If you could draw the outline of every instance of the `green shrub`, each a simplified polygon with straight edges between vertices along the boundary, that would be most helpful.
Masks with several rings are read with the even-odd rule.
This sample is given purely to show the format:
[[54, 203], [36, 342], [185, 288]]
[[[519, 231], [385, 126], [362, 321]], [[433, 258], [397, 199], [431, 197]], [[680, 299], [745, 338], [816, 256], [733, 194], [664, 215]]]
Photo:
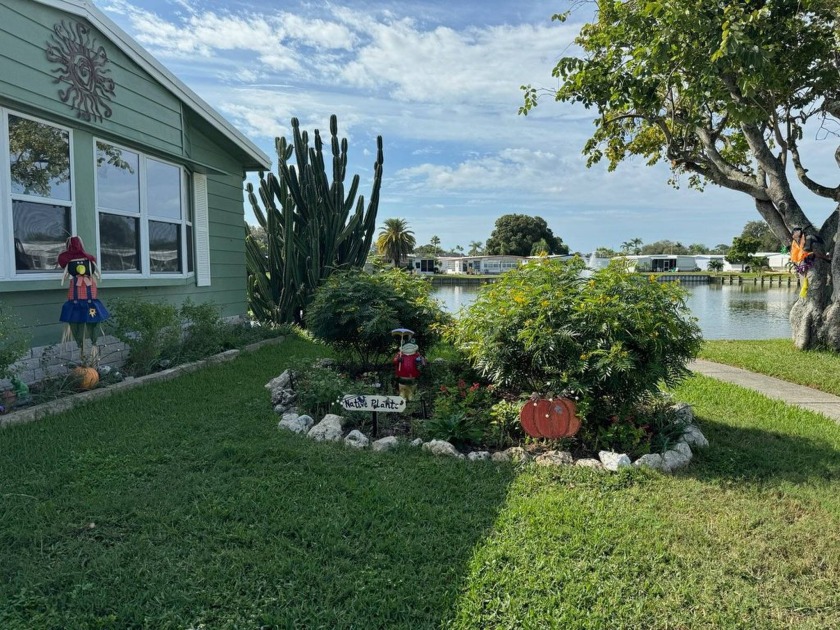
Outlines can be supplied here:
[[455, 386], [442, 385], [436, 394], [432, 418], [427, 424], [426, 431], [429, 438], [447, 440], [457, 446], [480, 443], [490, 429], [492, 420], [490, 413], [494, 402], [493, 386], [482, 386], [478, 381], [469, 385], [461, 379]]
[[345, 417], [345, 427], [366, 429], [371, 420], [371, 412], [346, 411], [339, 402], [345, 394], [358, 394], [379, 395], [383, 394], [379, 376], [375, 373], [363, 374], [361, 379], [352, 379], [346, 374], [334, 367], [321, 365], [317, 361], [313, 364], [308, 364], [295, 368], [294, 388], [297, 394], [296, 407], [303, 413], [310, 415], [316, 422], [328, 413], [334, 413]]
[[357, 271], [335, 273], [317, 290], [305, 317], [307, 327], [314, 337], [323, 341], [339, 351], [347, 353], [365, 369], [382, 362], [397, 350], [397, 343], [391, 331], [401, 326], [415, 331], [415, 339], [422, 349], [438, 339], [437, 327], [447, 319], [438, 304], [430, 296], [430, 285], [421, 278], [412, 276], [399, 270], [390, 271], [373, 274]]
[[12, 375], [8, 368], [24, 355], [29, 347], [29, 339], [23, 332], [18, 319], [4, 306], [0, 303], [0, 378], [8, 377]]
[[178, 354], [179, 361], [189, 362], [210, 356], [229, 348], [224, 347], [228, 331], [232, 326], [221, 321], [218, 307], [211, 303], [194, 303], [191, 299], [187, 299], [179, 309], [179, 317], [182, 328], [182, 338]]
[[502, 400], [495, 403], [491, 408], [489, 413], [491, 420], [490, 424], [485, 433], [484, 439], [487, 445], [501, 449], [518, 444], [524, 434], [521, 426], [520, 411], [523, 404], [521, 401]]
[[109, 330], [129, 348], [129, 354], [125, 368], [129, 373], [137, 375], [147, 374], [158, 368], [162, 362], [173, 362], [179, 354], [182, 330], [178, 309], [173, 305], [134, 298], [118, 298], [110, 302], [111, 316], [109, 323]]
[[484, 427], [474, 418], [468, 416], [462, 412], [445, 415], [436, 415], [426, 423], [425, 430], [426, 438], [447, 441], [459, 448], [467, 445], [479, 443], [484, 435]]
[[477, 299], [448, 331], [447, 337], [463, 351], [482, 375], [515, 392], [577, 396], [587, 417], [603, 423], [616, 413], [621, 415], [664, 383], [672, 387], [689, 373], [687, 363], [700, 350], [701, 333], [684, 302], [685, 293], [677, 283], [658, 283], [654, 279], [626, 272], [624, 267], [616, 264], [583, 278], [584, 264], [578, 257], [568, 262], [546, 260], [534, 261], [504, 275], [494, 284], [484, 286]]

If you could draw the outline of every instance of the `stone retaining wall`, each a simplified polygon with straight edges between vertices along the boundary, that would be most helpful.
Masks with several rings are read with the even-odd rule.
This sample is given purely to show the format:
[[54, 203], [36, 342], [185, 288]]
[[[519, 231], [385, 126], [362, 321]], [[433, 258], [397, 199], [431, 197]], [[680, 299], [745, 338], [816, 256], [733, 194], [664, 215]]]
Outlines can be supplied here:
[[[34, 384], [46, 379], [64, 375], [69, 371], [68, 364], [80, 363], [81, 359], [79, 348], [75, 341], [60, 343], [45, 346], [33, 347], [20, 359], [13, 364], [10, 369], [20, 380], [28, 385]], [[125, 364], [129, 351], [125, 344], [109, 334], [99, 337], [96, 345], [99, 351], [99, 364], [119, 368]], [[8, 379], [0, 379], [0, 391], [12, 387]]]

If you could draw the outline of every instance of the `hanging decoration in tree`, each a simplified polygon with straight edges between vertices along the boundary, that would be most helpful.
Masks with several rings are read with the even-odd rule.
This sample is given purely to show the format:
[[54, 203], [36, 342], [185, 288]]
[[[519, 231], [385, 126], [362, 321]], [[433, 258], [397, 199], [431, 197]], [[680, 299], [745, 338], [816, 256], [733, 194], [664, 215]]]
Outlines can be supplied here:
[[96, 341], [99, 335], [99, 325], [111, 316], [98, 298], [97, 282], [101, 277], [95, 257], [85, 252], [82, 238], [73, 235], [66, 241], [66, 250], [58, 255], [58, 265], [64, 269], [61, 285], [69, 278], [70, 282], [66, 301], [62, 308], [60, 321], [67, 323], [62, 340], [66, 342], [72, 338], [80, 348], [82, 363], [85, 364], [85, 341], [90, 339], [91, 351], [90, 358], [96, 358]]

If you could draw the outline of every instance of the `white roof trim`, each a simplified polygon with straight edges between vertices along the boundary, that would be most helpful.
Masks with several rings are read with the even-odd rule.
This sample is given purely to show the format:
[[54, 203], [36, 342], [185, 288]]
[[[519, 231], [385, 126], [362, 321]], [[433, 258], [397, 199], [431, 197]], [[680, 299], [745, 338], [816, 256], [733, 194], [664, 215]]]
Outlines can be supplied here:
[[225, 136], [241, 148], [267, 170], [271, 168], [271, 158], [248, 139], [229, 122], [154, 58], [144, 48], [103, 13], [89, 0], [34, 0], [37, 2], [86, 19], [113, 42], [120, 49], [161, 84], [220, 131]]

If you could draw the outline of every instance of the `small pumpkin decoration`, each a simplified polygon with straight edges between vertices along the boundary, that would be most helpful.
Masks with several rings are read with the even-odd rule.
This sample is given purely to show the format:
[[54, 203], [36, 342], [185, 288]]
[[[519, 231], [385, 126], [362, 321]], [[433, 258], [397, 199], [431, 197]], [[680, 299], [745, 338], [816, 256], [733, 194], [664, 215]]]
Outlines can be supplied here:
[[73, 369], [72, 372], [73, 377], [78, 387], [83, 390], [89, 390], [95, 387], [99, 380], [99, 374], [97, 370], [91, 367], [80, 366]]
[[555, 399], [542, 399], [526, 402], [520, 412], [520, 420], [523, 428], [530, 437], [556, 439], [573, 436], [579, 431], [581, 424], [580, 419], [576, 416], [577, 409], [573, 400], [563, 398]]

